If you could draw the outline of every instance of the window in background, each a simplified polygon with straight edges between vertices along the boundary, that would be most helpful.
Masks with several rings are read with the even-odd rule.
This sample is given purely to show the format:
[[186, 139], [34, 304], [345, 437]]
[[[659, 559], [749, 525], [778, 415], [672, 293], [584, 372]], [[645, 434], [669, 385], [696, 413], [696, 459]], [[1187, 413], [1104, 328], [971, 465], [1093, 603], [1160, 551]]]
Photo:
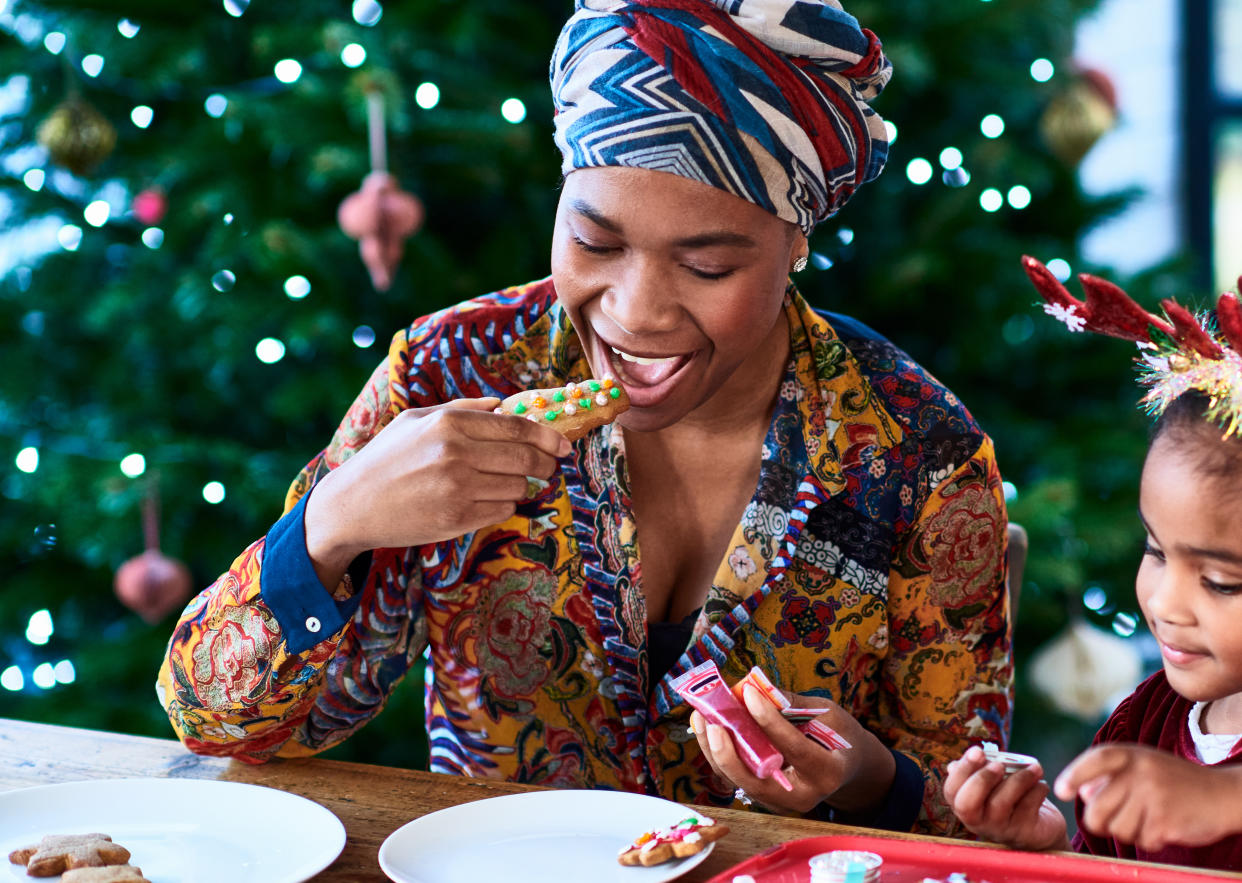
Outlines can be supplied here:
[[1205, 285], [1210, 282], [1217, 291], [1233, 287], [1242, 271], [1242, 249], [1238, 246], [1242, 235], [1242, 0], [1183, 0], [1183, 80], [1185, 113], [1183, 129], [1186, 225], [1193, 253], [1211, 257], [1202, 269]]
[[1117, 124], [1084, 156], [1078, 173], [1084, 191], [1098, 196], [1137, 187], [1141, 194], [1118, 215], [1089, 230], [1082, 242], [1082, 252], [1088, 263], [1126, 274], [1137, 273], [1180, 251], [1183, 245], [1178, 216], [1180, 177], [1178, 170], [1179, 139], [1178, 40], [1179, 0], [1142, 0], [1142, 15], [1135, 15], [1135, 0], [1104, 0], [1091, 15], [1080, 22], [1075, 34], [1074, 61], [1080, 65], [1101, 71], [1115, 85], [1118, 108]]
[[1216, 6], [1212, 31], [1215, 41], [1215, 92], [1221, 116], [1215, 131], [1215, 164], [1212, 183], [1212, 218], [1215, 289], [1233, 288], [1242, 272], [1242, 0], [1215, 0]]

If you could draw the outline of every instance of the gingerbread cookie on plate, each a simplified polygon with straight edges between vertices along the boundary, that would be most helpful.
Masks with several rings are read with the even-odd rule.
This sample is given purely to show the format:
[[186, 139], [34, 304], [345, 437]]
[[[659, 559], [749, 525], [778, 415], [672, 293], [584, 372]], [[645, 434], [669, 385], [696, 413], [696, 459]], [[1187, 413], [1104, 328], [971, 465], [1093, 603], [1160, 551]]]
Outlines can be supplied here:
[[666, 828], [644, 832], [629, 845], [620, 851], [617, 861], [626, 866], [652, 866], [675, 859], [688, 857], [702, 851], [711, 843], [729, 833], [728, 826], [703, 815], [689, 817]]

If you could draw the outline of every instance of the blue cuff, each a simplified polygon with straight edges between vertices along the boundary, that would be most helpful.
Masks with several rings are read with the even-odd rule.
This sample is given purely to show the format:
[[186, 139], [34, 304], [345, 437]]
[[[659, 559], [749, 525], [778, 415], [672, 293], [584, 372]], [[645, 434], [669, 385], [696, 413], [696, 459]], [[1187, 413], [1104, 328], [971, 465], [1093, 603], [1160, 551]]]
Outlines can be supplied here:
[[264, 556], [260, 576], [260, 596], [276, 618], [289, 651], [293, 653], [302, 653], [339, 632], [354, 614], [361, 601], [361, 591], [345, 601], [336, 601], [318, 578], [306, 547], [304, 523], [304, 512], [309, 494], [304, 497], [270, 529], [266, 537]]
[[909, 832], [913, 828], [922, 806], [925, 789], [925, 781], [922, 769], [907, 755], [899, 751], [889, 749], [895, 760], [895, 773], [893, 782], [883, 802], [877, 807], [867, 812], [849, 813], [821, 804], [819, 814], [824, 820], [845, 824], [899, 832]]

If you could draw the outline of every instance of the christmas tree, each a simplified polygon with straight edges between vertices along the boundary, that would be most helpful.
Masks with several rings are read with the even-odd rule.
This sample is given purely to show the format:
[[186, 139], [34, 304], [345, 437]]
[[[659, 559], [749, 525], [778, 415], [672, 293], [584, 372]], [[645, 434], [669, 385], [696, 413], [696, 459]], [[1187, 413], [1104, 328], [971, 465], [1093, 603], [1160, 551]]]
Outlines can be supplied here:
[[[205, 586], [278, 517], [288, 482], [328, 438], [395, 331], [440, 306], [545, 274], [560, 162], [552, 143], [546, 64], [570, 3], [460, 4], [438, 0], [189, 4], [0, 0], [0, 141], [0, 206], [6, 230], [0, 234], [0, 494], [0, 567], [0, 707], [5, 715], [168, 736], [152, 683], [174, 616], [150, 600], [144, 620], [114, 595], [114, 576], [125, 561], [158, 546], [169, 574], [162, 593], [175, 599], [180, 587], [170, 561], [185, 562], [194, 591]], [[849, 10], [883, 38], [897, 73], [875, 107], [896, 129], [888, 171], [814, 234], [812, 268], [797, 281], [814, 305], [853, 314], [904, 346], [962, 397], [997, 443], [1002, 470], [1013, 486], [1012, 514], [1031, 531], [1032, 551], [1019, 626], [1019, 659], [1063, 624], [1089, 582], [1106, 593], [1095, 617], [1102, 622], [1135, 609], [1130, 585], [1139, 535], [1132, 525], [1143, 432], [1121, 342], [1082, 344], [1039, 315], [1018, 259], [1029, 252], [1064, 274], [1083, 269], [1075, 246], [1082, 232], [1124, 200], [1088, 201], [1076, 184], [1074, 164], [1094, 135], [1068, 107], [1084, 88], [1069, 59], [1074, 24], [1092, 0], [972, 2], [929, 8], [916, 0], [862, 1]], [[373, 171], [384, 170], [419, 202], [403, 202], [413, 231], [390, 281], [369, 274], [357, 243], [338, 227], [338, 207]], [[336, 751], [338, 755], [412, 766], [422, 762], [420, 692], [415, 671], [383, 715]], [[1160, 268], [1125, 283], [1141, 303], [1182, 290], [1176, 268]]]

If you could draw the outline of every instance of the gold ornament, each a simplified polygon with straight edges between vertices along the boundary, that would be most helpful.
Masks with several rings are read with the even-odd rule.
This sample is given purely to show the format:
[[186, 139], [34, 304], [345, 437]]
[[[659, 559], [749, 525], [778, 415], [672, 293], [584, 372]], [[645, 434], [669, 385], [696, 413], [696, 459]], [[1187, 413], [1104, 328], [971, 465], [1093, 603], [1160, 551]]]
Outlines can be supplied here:
[[1097, 71], [1083, 71], [1049, 102], [1040, 119], [1040, 132], [1049, 149], [1066, 165], [1076, 167], [1101, 137], [1116, 126], [1118, 118], [1115, 94], [1111, 83], [1105, 75]]
[[117, 134], [111, 123], [91, 105], [79, 96], [71, 95], [60, 103], [38, 128], [36, 135], [38, 142], [48, 150], [53, 162], [80, 176], [88, 174], [111, 154], [116, 142]]

